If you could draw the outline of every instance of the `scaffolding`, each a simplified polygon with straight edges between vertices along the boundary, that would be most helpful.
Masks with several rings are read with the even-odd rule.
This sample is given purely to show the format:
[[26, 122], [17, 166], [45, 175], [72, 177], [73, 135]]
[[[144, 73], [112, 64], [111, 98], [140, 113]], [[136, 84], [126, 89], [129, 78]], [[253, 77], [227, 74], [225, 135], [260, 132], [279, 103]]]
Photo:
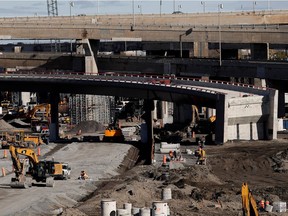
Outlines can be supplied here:
[[69, 100], [69, 104], [71, 121], [72, 124], [78, 124], [83, 121], [90, 121], [90, 120], [98, 122], [104, 124], [109, 124], [111, 121], [111, 107], [113, 104], [114, 98], [113, 96], [109, 96], [87, 95], [83, 95], [77, 94], [75, 95], [71, 95]]

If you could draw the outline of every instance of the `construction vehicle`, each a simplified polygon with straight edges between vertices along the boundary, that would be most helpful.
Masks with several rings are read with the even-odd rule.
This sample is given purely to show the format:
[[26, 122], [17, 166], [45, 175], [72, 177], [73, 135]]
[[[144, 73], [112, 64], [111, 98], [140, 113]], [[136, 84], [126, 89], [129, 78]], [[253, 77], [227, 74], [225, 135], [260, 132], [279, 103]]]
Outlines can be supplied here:
[[41, 132], [41, 130], [50, 128], [49, 127], [50, 121], [50, 117], [51, 105], [46, 103], [42, 103], [44, 104], [40, 104], [36, 105], [27, 113], [26, 118], [30, 120], [31, 124], [31, 130], [34, 132]]
[[258, 212], [256, 200], [254, 198], [251, 192], [248, 187], [248, 185], [247, 183], [243, 183], [242, 186], [241, 194], [242, 198], [242, 204], [243, 216], [257, 216], [259, 215]]
[[124, 142], [124, 136], [121, 129], [115, 121], [114, 123], [109, 125], [105, 130], [104, 134], [103, 139], [102, 141], [107, 142]]
[[0, 135], [1, 139], [0, 141], [2, 149], [8, 149], [10, 145], [17, 147], [34, 148], [40, 145], [47, 144], [49, 144], [49, 138], [44, 135], [41, 136], [37, 135], [28, 134], [23, 131], [25, 130], [16, 130], [11, 133], [5, 132]]
[[6, 108], [8, 108], [9, 104], [10, 106], [10, 101], [6, 100], [2, 100], [4, 101], [1, 101], [1, 107]]
[[124, 136], [121, 129], [117, 127], [109, 126], [109, 127], [105, 129], [103, 140], [105, 142], [123, 142], [125, 140], [124, 137]]
[[[39, 161], [39, 160], [33, 149], [27, 148], [21, 148], [10, 145], [9, 149], [14, 168], [15, 177], [12, 178], [10, 186], [13, 188], [27, 188], [31, 187], [33, 183], [44, 183], [48, 187], [54, 187], [54, 176], [63, 174], [62, 167], [62, 163], [56, 163], [53, 161]], [[28, 160], [18, 158], [20, 154], [28, 158]]]
[[54, 164], [60, 164], [62, 167], [62, 173], [53, 174], [54, 179], [56, 179], [65, 180], [70, 179], [71, 169], [71, 168], [68, 163], [60, 162], [54, 162]]

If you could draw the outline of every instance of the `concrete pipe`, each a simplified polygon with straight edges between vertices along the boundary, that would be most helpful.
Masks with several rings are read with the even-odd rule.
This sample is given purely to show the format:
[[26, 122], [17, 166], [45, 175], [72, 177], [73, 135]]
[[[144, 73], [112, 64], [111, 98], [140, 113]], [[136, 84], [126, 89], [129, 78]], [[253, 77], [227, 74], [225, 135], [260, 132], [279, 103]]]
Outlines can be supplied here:
[[139, 216], [140, 214], [140, 208], [133, 207], [132, 210], [132, 216]]
[[112, 199], [106, 199], [101, 201], [101, 216], [105, 216], [116, 215], [116, 201]]
[[162, 200], [168, 200], [172, 199], [172, 193], [171, 188], [163, 188], [162, 191]]
[[117, 216], [131, 216], [131, 213], [128, 212], [127, 209], [117, 209]]
[[142, 208], [140, 210], [140, 216], [151, 216], [151, 209], [146, 207]]
[[152, 204], [152, 216], [167, 216], [167, 214], [168, 204], [166, 202], [160, 201], [154, 201]]
[[130, 203], [124, 203], [123, 208], [127, 210], [127, 212], [131, 214], [132, 210], [132, 204]]

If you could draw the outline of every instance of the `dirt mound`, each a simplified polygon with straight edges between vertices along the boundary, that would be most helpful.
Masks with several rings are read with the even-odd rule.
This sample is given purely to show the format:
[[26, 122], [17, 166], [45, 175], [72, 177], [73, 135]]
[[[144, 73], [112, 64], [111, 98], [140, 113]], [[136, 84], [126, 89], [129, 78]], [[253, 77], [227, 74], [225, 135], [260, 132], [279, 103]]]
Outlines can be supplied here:
[[271, 158], [274, 163], [272, 166], [274, 170], [274, 171], [279, 172], [287, 172], [288, 170], [288, 149], [285, 150], [280, 152], [279, 152], [273, 156]]
[[81, 133], [93, 133], [98, 131], [102, 131], [105, 130], [105, 126], [102, 124], [95, 121], [85, 121], [81, 122], [68, 132], [73, 133], [77, 133], [80, 129], [81, 131]]

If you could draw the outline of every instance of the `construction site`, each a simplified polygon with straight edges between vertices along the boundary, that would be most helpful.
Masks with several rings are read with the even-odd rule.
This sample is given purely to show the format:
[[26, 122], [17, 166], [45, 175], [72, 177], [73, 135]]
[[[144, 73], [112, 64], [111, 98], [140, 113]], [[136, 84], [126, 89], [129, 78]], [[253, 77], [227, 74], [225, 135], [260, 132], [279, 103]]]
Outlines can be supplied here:
[[[284, 131], [278, 134], [278, 139], [271, 141], [232, 141], [217, 146], [213, 141], [213, 135], [207, 132], [213, 130], [213, 119], [205, 121], [198, 119], [199, 126], [197, 130], [192, 130], [197, 122], [191, 121], [188, 127], [163, 127], [163, 120], [154, 118], [154, 144], [152, 164], [147, 165], [142, 153], [146, 148], [145, 143], [141, 142], [141, 130], [144, 121], [138, 115], [141, 111], [141, 102], [132, 107], [127, 101], [116, 102], [110, 97], [76, 95], [68, 99], [71, 103], [59, 102], [60, 141], [56, 142], [43, 141], [47, 134], [46, 116], [50, 106], [35, 105], [37, 111], [28, 119], [36, 119], [32, 116], [42, 116], [33, 130], [30, 124], [26, 125], [23, 119], [16, 117], [12, 119], [7, 108], [3, 108], [3, 117], [0, 121], [0, 129], [2, 134], [0, 156], [0, 163], [2, 174], [0, 178], [0, 199], [1, 215], [94, 215], [98, 216], [123, 215], [160, 215], [164, 216], [173, 215], [178, 216], [199, 215], [286, 215], [286, 203], [288, 199], [287, 173], [288, 153], [287, 142], [288, 134]], [[39, 174], [40, 166], [37, 164], [45, 164], [47, 173], [43, 176]], [[5, 134], [13, 131], [14, 135], [5, 141]], [[199, 146], [207, 154], [199, 158]], [[243, 190], [243, 184], [249, 187], [249, 196], [247, 190]], [[193, 116], [197, 110], [191, 108]], [[33, 163], [32, 169], [27, 163]], [[16, 141], [16, 136], [22, 138]], [[69, 114], [65, 113], [70, 108]], [[97, 109], [91, 109], [94, 105]], [[40, 135], [35, 139], [36, 134]]]
[[[288, 188], [288, 149], [287, 144], [288, 132], [280, 127], [276, 140], [259, 139], [271, 130], [259, 121], [265, 119], [269, 113], [261, 112], [267, 110], [274, 114], [272, 107], [262, 103], [265, 96], [250, 97], [247, 93], [235, 91], [231, 97], [233, 108], [230, 114], [233, 123], [239, 121], [240, 117], [234, 114], [241, 111], [248, 113], [242, 123], [229, 125], [232, 132], [224, 142], [216, 142], [216, 106], [202, 107], [202, 103], [186, 103], [188, 99], [183, 99], [181, 103], [162, 101], [153, 90], [155, 100], [123, 97], [122, 92], [116, 96], [107, 96], [91, 95], [76, 91], [56, 94], [46, 89], [38, 92], [7, 92], [0, 93], [0, 202], [1, 216], [16, 216], [21, 215], [38, 216], [42, 215], [83, 216], [250, 216], [287, 216]], [[25, 55], [22, 51], [45, 52], [69, 54], [64, 58], [50, 65], [50, 59], [45, 62], [46, 68], [41, 65], [29, 65], [30, 58], [12, 67], [4, 57], [1, 73], [6, 74], [20, 72], [26, 73], [32, 69], [41, 73], [68, 73], [78, 71], [82, 74], [98, 74], [99, 70], [108, 71], [100, 74], [113, 76], [118, 74], [103, 69], [101, 63], [97, 66], [94, 57], [100, 54], [101, 46], [97, 48], [91, 47], [86, 28], [82, 34], [83, 40], [69, 38], [63, 41], [53, 38], [47, 43], [30, 45], [21, 43], [3, 45], [1, 52]], [[163, 70], [168, 77], [158, 78], [158, 64], [156, 68], [157, 77], [147, 79], [149, 85], [175, 85], [175, 75], [191, 70], [185, 66], [164, 63]], [[191, 53], [184, 40], [183, 47], [181, 37], [190, 35], [194, 29], [190, 28], [184, 34], [179, 32], [181, 61]], [[49, 18], [58, 16], [57, 0], [47, 0], [47, 10]], [[153, 64], [147, 62], [142, 65], [132, 67], [131, 73], [141, 69], [148, 74], [152, 73]], [[73, 32], [77, 31], [75, 24], [70, 22], [87, 15], [70, 16], [75, 2], [69, 1], [70, 12], [69, 23], [73, 25]], [[125, 40], [125, 51], [119, 53], [119, 57], [131, 53], [137, 56], [140, 50], [126, 50], [128, 44]], [[85, 60], [70, 61], [75, 53], [85, 56]], [[178, 41], [169, 44], [169, 53], [178, 53], [174, 46]], [[207, 89], [212, 88], [205, 79], [210, 79], [205, 72], [205, 76], [201, 75]], [[116, 65], [118, 71], [128, 69], [127, 64], [124, 69]], [[220, 21], [220, 10], [223, 5], [219, 3], [218, 11]], [[115, 46], [124, 45], [124, 41], [119, 41]], [[99, 24], [94, 17], [91, 24]], [[32, 53], [33, 60], [37, 61], [36, 54]], [[132, 24], [130, 34], [135, 30]], [[222, 59], [220, 46], [220, 67]], [[228, 112], [221, 113], [228, 118]], [[229, 79], [237, 79], [229, 74]], [[131, 90], [119, 88], [119, 91]], [[92, 39], [91, 45], [97, 40]], [[147, 70], [143, 67], [148, 63]]]

